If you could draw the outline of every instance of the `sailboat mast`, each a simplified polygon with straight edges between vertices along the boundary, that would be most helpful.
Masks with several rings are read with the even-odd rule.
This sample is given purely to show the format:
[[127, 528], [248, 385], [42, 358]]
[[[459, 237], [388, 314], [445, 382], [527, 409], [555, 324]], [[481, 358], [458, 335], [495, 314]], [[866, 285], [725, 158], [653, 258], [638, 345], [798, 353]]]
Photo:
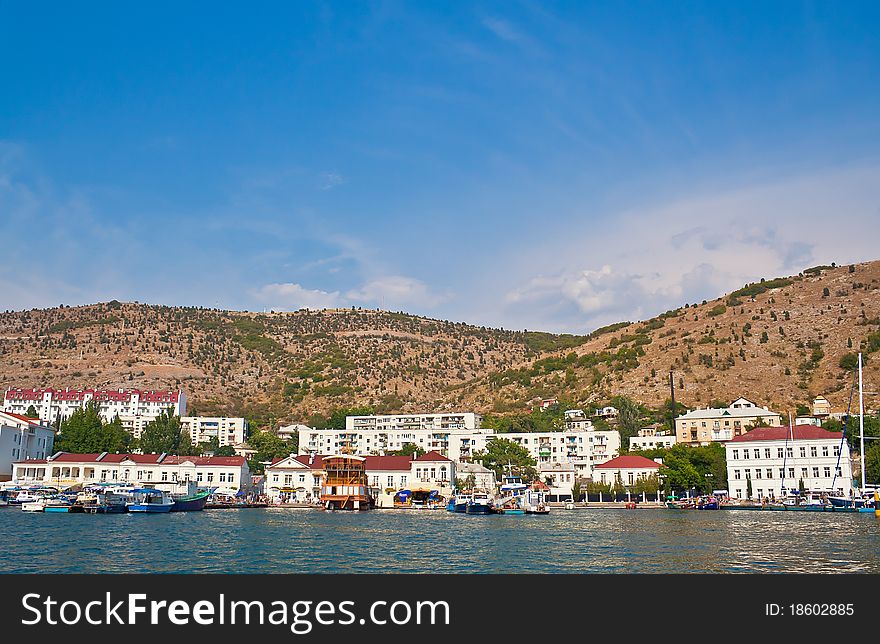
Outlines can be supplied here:
[[866, 483], [865, 454], [864, 433], [864, 411], [863, 394], [862, 371], [862, 355], [860, 351], [858, 355], [859, 383], [859, 410], [860, 432], [860, 453], [861, 475], [861, 490], [864, 494]]

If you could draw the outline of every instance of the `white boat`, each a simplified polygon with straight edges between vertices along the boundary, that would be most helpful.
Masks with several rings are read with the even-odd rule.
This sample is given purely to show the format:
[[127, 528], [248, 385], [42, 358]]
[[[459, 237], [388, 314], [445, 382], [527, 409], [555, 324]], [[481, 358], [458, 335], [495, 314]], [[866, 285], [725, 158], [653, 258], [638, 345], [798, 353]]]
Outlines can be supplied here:
[[46, 503], [45, 499], [40, 499], [21, 503], [21, 507], [22, 511], [29, 512], [45, 512]]
[[174, 500], [168, 493], [162, 490], [151, 488], [138, 488], [131, 490], [132, 499], [126, 503], [127, 511], [134, 513], [162, 513], [169, 512], [174, 505]]

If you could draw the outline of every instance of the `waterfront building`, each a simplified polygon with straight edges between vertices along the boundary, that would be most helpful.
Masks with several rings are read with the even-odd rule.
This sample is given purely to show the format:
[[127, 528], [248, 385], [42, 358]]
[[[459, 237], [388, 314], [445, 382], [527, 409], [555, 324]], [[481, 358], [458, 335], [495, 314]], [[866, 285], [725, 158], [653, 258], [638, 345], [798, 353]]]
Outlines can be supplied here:
[[185, 414], [186, 408], [186, 397], [183, 391], [162, 391], [127, 389], [110, 390], [106, 389], [55, 389], [49, 388], [33, 389], [11, 388], [5, 391], [2, 410], [22, 415], [32, 406], [36, 409], [38, 418], [45, 424], [54, 423], [59, 419], [69, 418], [76, 410], [81, 408], [91, 401], [95, 401], [98, 406], [98, 411], [103, 420], [108, 423], [118, 416], [127, 430], [138, 438], [145, 425], [167, 410], [178, 416]]
[[555, 462], [551, 463], [546, 463], [539, 466], [539, 480], [545, 484], [548, 489], [544, 492], [549, 495], [547, 500], [552, 502], [570, 500], [572, 499], [572, 486], [578, 478], [574, 465], [570, 462]]
[[659, 462], [637, 455], [623, 455], [614, 458], [602, 464], [596, 466], [593, 481], [613, 485], [618, 481], [624, 486], [631, 486], [639, 479], [646, 479], [658, 474], [661, 466]]
[[482, 490], [494, 491], [497, 487], [495, 472], [479, 463], [475, 462], [455, 462], [455, 476], [462, 484], [466, 488], [474, 488]]
[[243, 417], [216, 417], [194, 416], [184, 416], [180, 418], [181, 426], [190, 434], [193, 446], [216, 437], [220, 446], [243, 444], [248, 436], [249, 428], [248, 422]]
[[798, 490], [801, 484], [807, 492], [850, 495], [852, 488], [852, 461], [847, 442], [841, 439], [842, 433], [828, 431], [810, 424], [756, 428], [727, 442], [725, 446], [728, 475], [728, 488], [732, 497], [744, 499], [748, 497], [749, 480], [751, 484], [751, 498], [780, 498], [785, 496], [782, 490]]
[[227, 457], [211, 456], [181, 456], [164, 454], [132, 454], [104, 453], [78, 454], [59, 452], [45, 458], [34, 458], [13, 462], [13, 482], [22, 485], [42, 484], [63, 488], [78, 484], [107, 483], [131, 483], [136, 485], [161, 487], [174, 491], [192, 481], [199, 487], [214, 487], [235, 493], [240, 491], [251, 492], [251, 473], [246, 459], [240, 456]]
[[728, 441], [744, 433], [760, 422], [770, 426], [780, 426], [782, 419], [781, 414], [771, 411], [766, 407], [762, 407], [744, 398], [739, 398], [724, 408], [695, 409], [675, 418], [675, 429], [678, 443], [694, 445], [707, 445], [712, 442]]
[[638, 430], [638, 435], [630, 438], [630, 442], [629, 449], [632, 451], [653, 449], [668, 448], [676, 444], [676, 437], [674, 433], [662, 429], [664, 425], [656, 423]]
[[9, 412], [0, 412], [0, 482], [12, 480], [13, 476], [13, 463], [17, 461], [31, 458], [38, 459], [44, 458], [53, 453], [55, 430], [50, 426], [43, 424], [40, 420]]
[[[418, 457], [389, 455], [362, 457], [369, 495], [376, 500], [379, 507], [392, 507], [395, 494], [404, 490], [429, 493], [435, 490], [439, 496], [450, 496], [459, 464], [435, 452], [431, 452]], [[272, 503], [313, 502], [321, 496], [322, 479], [326, 477], [325, 461], [335, 455], [299, 454], [273, 460], [266, 468], [266, 493]]]

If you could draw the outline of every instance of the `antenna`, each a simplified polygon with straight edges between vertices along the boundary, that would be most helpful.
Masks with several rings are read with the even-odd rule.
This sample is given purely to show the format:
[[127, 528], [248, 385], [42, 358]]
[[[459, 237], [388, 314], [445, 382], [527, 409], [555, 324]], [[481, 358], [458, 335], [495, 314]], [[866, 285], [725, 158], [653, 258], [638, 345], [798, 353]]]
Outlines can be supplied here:
[[859, 387], [859, 409], [860, 431], [860, 453], [861, 475], [861, 492], [864, 493], [866, 482], [866, 477], [864, 439], [864, 411], [863, 392], [862, 369], [862, 355], [861, 351], [858, 355]]

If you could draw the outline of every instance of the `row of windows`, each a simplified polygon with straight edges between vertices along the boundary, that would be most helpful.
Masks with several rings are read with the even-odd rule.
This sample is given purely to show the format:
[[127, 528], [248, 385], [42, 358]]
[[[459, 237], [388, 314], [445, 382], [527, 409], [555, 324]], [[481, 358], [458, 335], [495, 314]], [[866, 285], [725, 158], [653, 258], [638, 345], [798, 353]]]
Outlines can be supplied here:
[[[793, 447], [783, 448], [779, 446], [776, 450], [776, 458], [793, 458], [794, 454]], [[819, 446], [810, 446], [810, 457], [819, 457]], [[763, 448], [763, 454], [765, 459], [771, 459], [772, 448]], [[742, 451], [742, 459], [747, 461], [750, 457], [750, 450], [745, 447]], [[799, 454], [801, 458], [807, 458], [807, 447], [801, 446], [799, 449]], [[751, 451], [755, 459], [761, 459], [761, 449], [755, 448]], [[740, 456], [740, 450], [735, 448], [732, 452], [732, 460], [739, 460]], [[825, 457], [829, 456], [829, 446], [821, 446], [821, 455]], [[839, 456], [839, 446], [834, 446], [831, 455], [835, 456]]]
[[[754, 473], [754, 479], [773, 479], [774, 468], [765, 468], [767, 469], [755, 468]], [[783, 467], [778, 470], [780, 479], [794, 479], [796, 469], [792, 467], [787, 469], [788, 475]], [[737, 469], [733, 471], [735, 479], [739, 480], [744, 472], [745, 479], [752, 479], [752, 469], [746, 469], [743, 471]], [[824, 478], [832, 478], [832, 468], [828, 466], [822, 468], [822, 473]], [[800, 470], [800, 474], [802, 478], [808, 478], [810, 469], [803, 466]], [[820, 478], [820, 467], [812, 467], [812, 478]], [[836, 476], [842, 477], [841, 468], [836, 467]], [[762, 476], [766, 473], [766, 477]]]

